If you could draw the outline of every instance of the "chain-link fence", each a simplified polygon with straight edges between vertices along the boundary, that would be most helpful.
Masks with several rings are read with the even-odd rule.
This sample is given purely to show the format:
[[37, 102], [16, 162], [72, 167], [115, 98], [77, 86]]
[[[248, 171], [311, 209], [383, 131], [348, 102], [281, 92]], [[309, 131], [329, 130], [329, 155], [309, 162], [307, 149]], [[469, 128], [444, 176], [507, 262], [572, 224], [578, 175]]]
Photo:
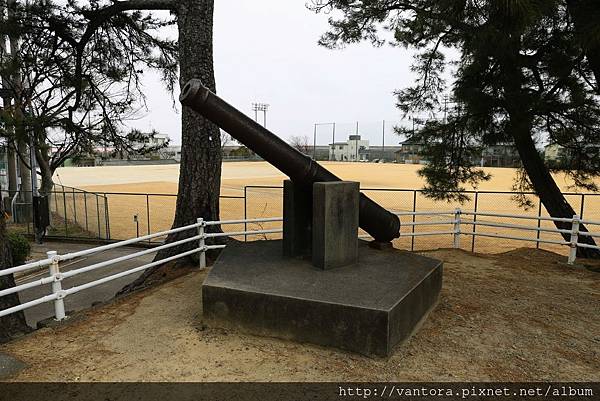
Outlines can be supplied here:
[[[88, 238], [104, 240], [121, 240], [163, 231], [170, 229], [175, 215], [176, 194], [128, 193], [95, 193], [57, 184], [49, 197], [51, 224], [48, 233], [49, 237]], [[403, 212], [452, 211], [459, 207], [462, 211], [485, 212], [501, 214], [516, 214], [535, 217], [548, 217], [547, 213], [534, 193], [519, 194], [529, 199], [529, 208], [519, 207], [514, 198], [516, 193], [495, 191], [464, 191], [469, 200], [461, 204], [456, 202], [436, 201], [426, 197], [420, 190], [363, 188], [362, 192], [391, 212]], [[468, 236], [462, 236], [460, 247], [465, 250], [487, 253], [496, 253], [531, 245], [524, 241], [486, 237], [485, 234], [499, 234], [534, 239], [561, 240], [560, 234], [534, 230], [528, 231], [493, 226], [498, 223], [514, 224], [540, 228], [554, 228], [553, 222], [496, 217], [468, 216], [462, 219], [461, 232]], [[244, 186], [243, 196], [220, 196], [220, 220], [238, 220], [279, 217], [283, 214], [282, 206], [283, 188], [278, 186]], [[417, 251], [421, 250], [453, 247], [452, 235], [413, 236], [421, 232], [444, 232], [450, 230], [450, 225], [412, 225], [406, 224], [441, 220], [436, 216], [415, 215], [400, 217], [403, 224], [400, 237], [394, 243], [397, 248]], [[600, 221], [600, 194], [564, 193], [565, 197], [581, 218]], [[266, 222], [262, 223], [242, 223], [223, 226], [225, 232], [281, 228], [281, 222]], [[272, 239], [281, 238], [281, 233], [243, 236], [241, 240]], [[542, 248], [561, 253], [568, 252], [562, 246], [549, 244], [537, 244]], [[28, 222], [20, 225], [23, 232], [33, 233], [32, 224]], [[473, 220], [490, 225], [480, 225], [468, 224]]]
[[[487, 212], [501, 214], [519, 214], [524, 216], [545, 217], [549, 216], [534, 193], [525, 193], [519, 194], [528, 198], [530, 204], [527, 208], [519, 207], [515, 199], [516, 194], [512, 192], [490, 191], [464, 191], [470, 199], [463, 203], [432, 200], [424, 195], [421, 190], [364, 188], [360, 191], [391, 212], [403, 212], [452, 211], [459, 207], [462, 211]], [[422, 232], [441, 232], [451, 230], [451, 225], [411, 225], [405, 224], [443, 220], [438, 216], [416, 216], [400, 216], [402, 224], [401, 237], [394, 241], [395, 247], [414, 251], [442, 248], [449, 248], [453, 246], [453, 236], [448, 234], [432, 236], [415, 236], [411, 234]], [[513, 224], [544, 228], [555, 228], [553, 222], [516, 219], [501, 217], [479, 217], [463, 218], [461, 232], [466, 233], [508, 235], [524, 238], [537, 238], [561, 241], [560, 234], [541, 231], [530, 231], [498, 227], [494, 227], [495, 223]], [[244, 193], [245, 206], [244, 215], [247, 219], [282, 216], [282, 187], [272, 186], [246, 186]], [[471, 235], [462, 238], [460, 247], [465, 250], [484, 253], [497, 253], [532, 245], [525, 241]], [[580, 217], [591, 220], [600, 220], [600, 194], [564, 193], [565, 197]], [[560, 245], [544, 244], [536, 244], [538, 248], [548, 249], [565, 255], [569, 251]], [[467, 223], [472, 220], [490, 224], [490, 226], [476, 226]], [[281, 228], [281, 223], [271, 223], [268, 228]]]
[[[58, 184], [55, 184], [53, 190], [47, 194], [50, 222], [48, 229], [47, 237], [83, 238], [105, 240], [111, 239], [108, 212], [108, 205], [106, 196], [100, 194]], [[24, 233], [33, 234], [32, 209], [31, 201], [32, 197], [32, 191], [21, 191], [12, 201], [9, 210], [11, 215], [12, 229]]]
[[[176, 199], [176, 194], [124, 193], [107, 192], [97, 193], [56, 184], [48, 196], [50, 223], [46, 237], [61, 238], [92, 239], [109, 241], [126, 239], [163, 231], [169, 230], [174, 222]], [[30, 202], [16, 199], [13, 206], [11, 230], [33, 235], [32, 206]], [[244, 199], [240, 196], [220, 196], [220, 215], [223, 220], [243, 220]], [[244, 228], [244, 224], [231, 224], [224, 227], [228, 232], [239, 231]], [[23, 199], [31, 198], [31, 192], [22, 191], [21, 195]], [[154, 241], [161, 241], [163, 238], [157, 237]]]

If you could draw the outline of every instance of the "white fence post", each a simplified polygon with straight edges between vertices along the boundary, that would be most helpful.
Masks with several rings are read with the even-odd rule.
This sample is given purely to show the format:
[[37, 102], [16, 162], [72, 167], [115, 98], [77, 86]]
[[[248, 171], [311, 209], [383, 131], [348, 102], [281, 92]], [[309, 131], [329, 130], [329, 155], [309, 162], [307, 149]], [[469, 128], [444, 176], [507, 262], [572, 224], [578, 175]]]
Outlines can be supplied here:
[[205, 233], [205, 223], [203, 219], [204, 218], [199, 218], [198, 217], [197, 222], [199, 224], [198, 229], [198, 234], [200, 235], [199, 244], [200, 253], [199, 256], [199, 265], [200, 269], [204, 269], [206, 268], [206, 264]]
[[64, 302], [65, 293], [62, 289], [62, 285], [61, 282], [62, 278], [60, 274], [59, 265], [59, 259], [56, 251], [48, 251], [47, 256], [52, 262], [49, 266], [49, 275], [54, 279], [52, 283], [52, 292], [58, 296], [54, 301], [55, 316], [55, 320], [60, 321], [66, 318]]
[[453, 237], [454, 243], [454, 248], [456, 249], [460, 248], [460, 237], [461, 231], [460, 233], [461, 215], [461, 210], [460, 208], [456, 208], [454, 214], [454, 227], [453, 231], [454, 231]]
[[572, 264], [575, 262], [576, 258], [578, 238], [579, 231], [580, 219], [578, 215], [574, 215], [572, 221], [571, 233], [570, 244], [570, 250], [568, 258], [568, 264]]

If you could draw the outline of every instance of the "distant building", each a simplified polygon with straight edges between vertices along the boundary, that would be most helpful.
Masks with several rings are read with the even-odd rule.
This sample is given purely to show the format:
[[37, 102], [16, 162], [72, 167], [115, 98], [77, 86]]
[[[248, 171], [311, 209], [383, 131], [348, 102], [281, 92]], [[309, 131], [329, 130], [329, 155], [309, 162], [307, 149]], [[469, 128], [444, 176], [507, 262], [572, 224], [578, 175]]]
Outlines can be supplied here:
[[[572, 164], [577, 163], [580, 154], [578, 151], [572, 150], [557, 144], [549, 144], [544, 149], [544, 159], [549, 166], [563, 168], [577, 168]], [[591, 159], [595, 159], [600, 153], [600, 145], [594, 144], [585, 144], [581, 152]]]
[[499, 144], [495, 145], [491, 145], [484, 148], [478, 164], [482, 167], [519, 167], [521, 164], [520, 156], [515, 146], [511, 144]]
[[368, 148], [360, 150], [359, 153], [361, 155], [360, 160], [364, 160], [380, 162], [391, 162], [395, 161], [396, 157], [396, 152], [402, 148], [399, 146], [385, 146], [371, 146]]
[[422, 152], [424, 147], [422, 143], [417, 142], [413, 139], [409, 139], [405, 141], [400, 143], [400, 149], [395, 152], [395, 159], [397, 163], [410, 164], [425, 164], [427, 163], [426, 159], [422, 156]]
[[137, 149], [141, 149], [145, 146], [146, 147], [152, 147], [165, 146], [169, 141], [169, 137], [167, 134], [155, 133], [142, 133], [142, 138], [138, 141], [133, 142], [132, 147]]
[[174, 160], [179, 163], [181, 160], [181, 146], [179, 145], [171, 145], [173, 146], [168, 146], [160, 150], [159, 149], [160, 158], [164, 160]]
[[329, 145], [329, 160], [336, 161], [368, 161], [369, 140], [362, 140], [360, 135], [350, 135], [347, 142], [337, 142]]
[[552, 163], [558, 163], [566, 157], [568, 153], [566, 149], [562, 146], [557, 144], [548, 144], [544, 149], [544, 157], [545, 161]]
[[[181, 146], [166, 146], [169, 142], [169, 136], [165, 134], [155, 133], [141, 133], [140, 137], [130, 143], [131, 150], [119, 149], [112, 146], [105, 146], [101, 144], [94, 146], [93, 151], [84, 153], [82, 152], [66, 160], [63, 164], [64, 167], [82, 167], [108, 165], [149, 164], [165, 164], [179, 162], [181, 153]], [[60, 150], [60, 144], [56, 144], [51, 149], [52, 154]], [[145, 148], [155, 148], [155, 150], [149, 151], [141, 151]]]
[[[472, 163], [484, 167], [519, 167], [521, 163], [517, 149], [511, 144], [498, 144], [485, 147], [481, 155], [473, 158]], [[396, 152], [396, 162], [407, 164], [427, 164], [428, 160], [423, 156], [424, 144], [410, 139], [401, 143], [401, 149]]]

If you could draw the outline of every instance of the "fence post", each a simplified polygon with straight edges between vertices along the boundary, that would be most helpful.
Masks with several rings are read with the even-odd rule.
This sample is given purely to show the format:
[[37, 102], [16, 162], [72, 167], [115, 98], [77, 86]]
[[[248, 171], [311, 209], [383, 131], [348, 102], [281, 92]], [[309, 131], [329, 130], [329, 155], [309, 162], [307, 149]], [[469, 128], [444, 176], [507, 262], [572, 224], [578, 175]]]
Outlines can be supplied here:
[[568, 258], [568, 264], [573, 264], [576, 258], [577, 248], [579, 229], [580, 219], [578, 215], [574, 215], [572, 221], [571, 233], [570, 244], [570, 250]]
[[475, 252], [476, 229], [477, 225], [476, 224], [477, 220], [478, 202], [478, 198], [479, 192], [475, 192], [474, 212], [472, 229], [473, 233], [471, 240], [471, 252]]
[[64, 186], [63, 189], [63, 199], [64, 213], [65, 231], [65, 237], [68, 237], [68, 227], [67, 212], [66, 193], [64, 190]]
[[[244, 231], [246, 232], [248, 231], [247, 222], [247, 186], [244, 186], [244, 221], [245, 219], [244, 226]], [[244, 242], [247, 242], [247, 234], [244, 234]]]
[[542, 204], [542, 200], [538, 198], [538, 214], [537, 227], [538, 229], [536, 235], [536, 249], [540, 249], [540, 242], [539, 242], [541, 235], [541, 231], [539, 230], [541, 227]]
[[66, 318], [64, 303], [64, 293], [61, 282], [62, 278], [60, 274], [59, 265], [59, 259], [56, 251], [47, 251], [47, 258], [52, 260], [52, 262], [49, 266], [49, 276], [54, 278], [54, 281], [52, 283], [52, 293], [57, 295], [57, 297], [54, 301], [55, 320], [60, 321]]
[[76, 197], [75, 188], [73, 188], [72, 191], [73, 199], [74, 217], [74, 221], [76, 225], [78, 224], [77, 219], [77, 208]]
[[[147, 233], [149, 236], [151, 232], [150, 223], [150, 209], [149, 198], [149, 194], [146, 194], [146, 201], [147, 227]], [[150, 240], [149, 241], [150, 243]]]
[[110, 218], [109, 209], [108, 198], [106, 193], [104, 193], [104, 201], [105, 221], [105, 229], [106, 239], [109, 240], [111, 239], [110, 230]]
[[87, 192], [83, 192], [84, 194], [84, 206], [85, 222], [86, 232], [90, 233], [89, 232], [89, 227], [88, 216], [87, 197]]
[[205, 224], [203, 218], [198, 218], [197, 223], [199, 224], [198, 229], [198, 233], [200, 237], [199, 240], [199, 247], [200, 251], [199, 258], [199, 266], [201, 270], [206, 268], [206, 251], [205, 246], [206, 248], [205, 241]]
[[97, 223], [98, 235], [98, 239], [101, 239], [101, 232], [99, 207], [99, 197], [98, 193], [95, 194], [96, 198], [96, 202], [97, 216]]
[[460, 233], [461, 215], [461, 210], [460, 208], [456, 208], [454, 214], [454, 227], [453, 231], [454, 231], [453, 237], [454, 247], [456, 249], [460, 248], [460, 237], [461, 231]]
[[412, 224], [413, 222], [412, 228], [411, 245], [411, 251], [414, 251], [415, 239], [415, 227], [414, 223], [416, 222], [416, 218], [415, 211], [416, 213], [417, 194], [417, 190], [413, 190], [413, 204], [412, 213], [413, 211], [412, 220]]

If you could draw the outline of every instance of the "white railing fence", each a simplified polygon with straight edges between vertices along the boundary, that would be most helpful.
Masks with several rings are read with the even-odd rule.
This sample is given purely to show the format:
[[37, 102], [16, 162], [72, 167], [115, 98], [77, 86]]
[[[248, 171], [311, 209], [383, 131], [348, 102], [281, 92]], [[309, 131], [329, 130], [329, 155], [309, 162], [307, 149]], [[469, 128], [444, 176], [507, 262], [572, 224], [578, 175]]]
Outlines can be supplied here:
[[[204, 221], [201, 217], [195, 224], [139, 237], [81, 251], [60, 255], [53, 251], [47, 252], [47, 258], [0, 271], [1, 276], [47, 267], [49, 273], [47, 277], [9, 288], [0, 291], [0, 297], [44, 285], [51, 284], [51, 294], [0, 311], [0, 317], [36, 306], [48, 302], [54, 302], [55, 320], [62, 320], [66, 318], [64, 299], [68, 296], [105, 283], [184, 257], [199, 253], [199, 268], [206, 269], [206, 251], [224, 248], [226, 245], [207, 245], [206, 240], [210, 238], [278, 233], [283, 229], [252, 230], [239, 232], [217, 233], [209, 233], [205, 231], [207, 226], [250, 223], [279, 222], [282, 218], [269, 218], [240, 220]], [[114, 264], [194, 241], [197, 241], [197, 246], [190, 250], [166, 258], [66, 289], [62, 289], [62, 281], [70, 277], [110, 266]], [[175, 233], [183, 232], [194, 230], [195, 234], [183, 239], [83, 267], [61, 273], [59, 265], [62, 262], [71, 261], [86, 256], [141, 242]]]
[[[68, 296], [131, 274], [137, 273], [158, 265], [194, 254], [199, 253], [199, 268], [206, 269], [206, 251], [224, 248], [226, 245], [207, 245], [206, 240], [210, 238], [282, 233], [282, 228], [213, 233], [207, 232], [208, 226], [256, 223], [281, 222], [283, 218], [271, 218], [213, 221], [204, 221], [201, 217], [195, 224], [126, 240], [111, 244], [62, 255], [54, 251], [47, 252], [47, 258], [0, 271], [1, 276], [47, 267], [49, 276], [0, 291], [0, 297], [40, 286], [51, 284], [51, 294], [0, 311], [0, 317], [49, 302], [53, 302], [55, 319], [62, 320], [66, 318], [64, 299]], [[401, 232], [401, 237], [452, 235], [454, 248], [460, 248], [461, 236], [481, 236], [569, 246], [568, 264], [574, 264], [578, 248], [587, 248], [600, 249], [600, 247], [579, 242], [581, 236], [600, 237], [600, 232], [580, 232], [580, 224], [591, 226], [600, 225], [600, 221], [582, 220], [576, 215], [570, 218], [535, 217], [529, 216], [455, 210], [449, 211], [393, 212], [400, 217], [413, 217], [413, 222], [403, 222], [402, 227], [431, 226], [450, 226], [448, 230], [417, 232]], [[61, 285], [64, 279], [95, 270], [105, 268], [114, 264], [194, 241], [198, 244], [192, 249], [164, 259], [146, 264], [66, 289]], [[108, 260], [64, 272], [60, 271], [60, 263], [121, 247], [176, 233], [194, 230], [192, 235], [183, 239]], [[476, 226], [483, 226], [519, 230], [563, 234], [570, 235], [570, 241], [527, 237], [477, 231]], [[514, 219], [537, 220], [537, 227], [515, 224], [478, 220], [477, 217], [487, 217], [499, 219]], [[545, 228], [540, 226], [540, 221], [559, 222], [570, 224], [570, 229]], [[433, 217], [437, 220], [415, 221], [416, 216]], [[473, 227], [468, 232], [462, 229], [466, 226]], [[362, 238], [370, 238], [365, 235], [358, 235]]]
[[[600, 237], [600, 231], [580, 231], [580, 225], [595, 226], [600, 225], [600, 221], [582, 220], [577, 214], [570, 218], [558, 218], [481, 212], [465, 211], [458, 208], [453, 211], [421, 212], [396, 212], [397, 216], [452, 216], [452, 220], [440, 220], [417, 222], [406, 222], [401, 225], [406, 226], [426, 225], [435, 226], [451, 224], [453, 229], [445, 231], [401, 233], [401, 237], [451, 234], [453, 238], [453, 248], [460, 248], [460, 239], [461, 235], [474, 236], [479, 236], [548, 244], [568, 246], [570, 248], [567, 260], [568, 264], [573, 264], [576, 259], [578, 248], [586, 248], [600, 250], [599, 246], [579, 242], [581, 237]], [[552, 233], [570, 236], [570, 240], [558, 240], [538, 237], [533, 238], [511, 235], [476, 231], [477, 226], [493, 227], [506, 229]], [[538, 226], [531, 226], [498, 222], [477, 220], [477, 217], [489, 217], [498, 219], [510, 219], [533, 220], [538, 222]], [[563, 229], [544, 227], [539, 226], [542, 221], [555, 223], [559, 222], [570, 225], [570, 229]], [[471, 231], [463, 231], [464, 225], [472, 227]], [[462, 216], [468, 216], [473, 217], [466, 219]]]

